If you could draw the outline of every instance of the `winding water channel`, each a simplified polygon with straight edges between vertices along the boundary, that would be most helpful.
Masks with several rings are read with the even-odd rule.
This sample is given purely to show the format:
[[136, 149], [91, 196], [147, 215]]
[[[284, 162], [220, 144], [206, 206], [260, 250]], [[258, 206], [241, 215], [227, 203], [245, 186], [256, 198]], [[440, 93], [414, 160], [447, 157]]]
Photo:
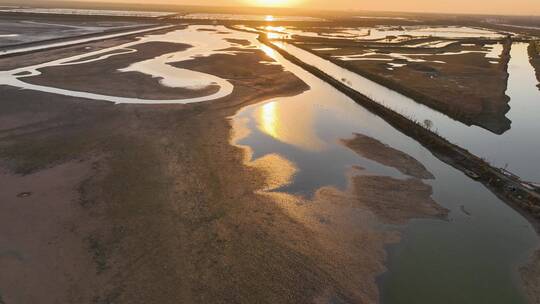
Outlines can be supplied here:
[[[233, 91], [233, 85], [227, 80], [208, 74], [187, 69], [175, 68], [169, 63], [185, 61], [198, 57], [209, 56], [213, 54], [234, 54], [239, 50], [228, 50], [232, 48], [240, 49], [244, 47], [227, 40], [238, 37], [230, 32], [226, 32], [224, 26], [212, 30], [222, 30], [219, 35], [212, 32], [204, 31], [205, 26], [192, 26], [185, 29], [173, 30], [164, 34], [148, 35], [130, 42], [116, 46], [56, 60], [6, 71], [0, 71], [0, 84], [61, 95], [97, 100], [109, 101], [118, 104], [128, 103], [133, 104], [187, 104], [219, 99], [230, 95]], [[101, 94], [85, 91], [78, 91], [66, 89], [59, 86], [36, 85], [25, 81], [25, 78], [41, 75], [41, 70], [49, 67], [75, 65], [86, 63], [104, 61], [110, 57], [133, 53], [135, 47], [147, 43], [157, 43], [155, 42], [176, 43], [183, 43], [191, 46], [187, 50], [163, 55], [145, 61], [135, 62], [117, 72], [138, 72], [160, 80], [161, 85], [168, 87], [184, 88], [196, 91], [212, 85], [220, 86], [218, 92], [207, 96], [166, 100], [162, 99], [152, 99], [134, 98]], [[172, 26], [162, 26], [157, 29], [166, 29]], [[109, 34], [103, 38], [110, 38]], [[89, 42], [94, 40], [86, 40], [83, 42]], [[56, 48], [56, 43], [51, 45]]]

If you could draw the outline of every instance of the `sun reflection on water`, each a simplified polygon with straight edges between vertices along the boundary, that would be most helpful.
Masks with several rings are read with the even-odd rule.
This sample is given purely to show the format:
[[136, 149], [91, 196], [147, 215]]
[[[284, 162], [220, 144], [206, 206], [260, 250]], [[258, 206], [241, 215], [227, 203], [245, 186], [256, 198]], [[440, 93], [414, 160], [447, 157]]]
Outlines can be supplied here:
[[273, 49], [267, 46], [268, 45], [261, 44], [260, 47], [263, 52], [268, 56], [272, 58], [274, 58], [276, 54], [276, 51]]
[[269, 26], [265, 26], [264, 29], [269, 40], [270, 39], [282, 39], [286, 37], [286, 31], [285, 33], [286, 28], [282, 26], [275, 26], [267, 25]]
[[264, 133], [281, 142], [309, 151], [320, 151], [326, 146], [323, 140], [321, 140], [315, 132], [313, 112], [303, 108], [303, 104], [298, 102], [294, 103], [289, 103], [283, 99], [279, 101], [273, 101], [266, 103], [258, 108], [254, 113], [254, 117], [257, 122], [258, 129]]
[[279, 138], [277, 130], [278, 119], [277, 116], [277, 102], [270, 102], [263, 105], [261, 109], [261, 127], [264, 132], [271, 136], [275, 138]]

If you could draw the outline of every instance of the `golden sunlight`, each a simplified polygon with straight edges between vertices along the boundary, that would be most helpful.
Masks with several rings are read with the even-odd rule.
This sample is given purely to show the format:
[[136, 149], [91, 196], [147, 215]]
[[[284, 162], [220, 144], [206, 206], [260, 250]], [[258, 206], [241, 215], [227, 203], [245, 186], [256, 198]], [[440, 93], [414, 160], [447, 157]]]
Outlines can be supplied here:
[[289, 6], [293, 4], [294, 0], [255, 0], [255, 5], [260, 6], [272, 7]]
[[276, 107], [277, 106], [276, 102], [270, 102], [263, 105], [261, 113], [261, 120], [262, 130], [269, 135], [275, 138], [279, 138], [277, 130], [277, 125], [278, 123]]
[[[255, 117], [259, 130], [279, 141], [308, 151], [319, 151], [325, 148], [326, 144], [322, 141], [316, 133], [313, 124], [313, 113], [301, 102], [292, 103], [273, 101], [265, 104], [255, 113]], [[302, 112], [302, 116], [297, 114]]]
[[261, 44], [261, 47], [260, 45], [262, 51], [267, 55], [272, 58], [274, 57], [276, 52], [275, 51], [275, 50], [263, 44]]

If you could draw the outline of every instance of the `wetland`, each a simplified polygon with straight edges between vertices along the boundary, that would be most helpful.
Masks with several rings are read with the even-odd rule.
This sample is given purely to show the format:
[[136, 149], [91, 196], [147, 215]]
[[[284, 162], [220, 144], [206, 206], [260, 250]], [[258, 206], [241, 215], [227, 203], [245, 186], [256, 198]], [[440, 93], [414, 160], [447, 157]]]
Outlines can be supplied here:
[[[521, 178], [535, 194], [534, 182], [540, 182], [536, 116], [539, 98], [536, 45], [522, 35], [463, 21], [461, 25], [427, 16], [368, 17], [291, 14], [272, 18], [257, 14], [202, 13], [195, 11], [190, 14], [159, 14], [160, 19], [100, 16], [99, 26], [124, 22], [118, 32], [69, 33], [62, 41], [41, 41], [36, 49], [22, 40], [0, 49], [0, 270], [0, 303], [441, 303], [538, 303], [540, 277], [538, 219], [444, 158], [412, 132], [406, 132], [380, 113], [363, 105], [325, 79], [330, 78], [424, 130]], [[13, 29], [0, 34], [0, 42], [43, 31], [25, 22], [28, 16], [9, 14]], [[93, 17], [40, 13], [40, 23], [93, 27]], [[304, 67], [311, 66], [325, 73], [326, 78]]]

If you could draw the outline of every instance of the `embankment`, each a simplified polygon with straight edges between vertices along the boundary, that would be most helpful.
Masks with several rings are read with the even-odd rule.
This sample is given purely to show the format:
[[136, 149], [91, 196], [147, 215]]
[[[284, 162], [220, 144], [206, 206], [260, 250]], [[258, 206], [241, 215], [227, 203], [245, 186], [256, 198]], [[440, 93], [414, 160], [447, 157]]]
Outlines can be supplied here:
[[534, 40], [536, 41], [531, 41], [528, 48], [529, 60], [535, 71], [539, 84], [537, 84], [537, 86], [540, 90], [540, 41]]

